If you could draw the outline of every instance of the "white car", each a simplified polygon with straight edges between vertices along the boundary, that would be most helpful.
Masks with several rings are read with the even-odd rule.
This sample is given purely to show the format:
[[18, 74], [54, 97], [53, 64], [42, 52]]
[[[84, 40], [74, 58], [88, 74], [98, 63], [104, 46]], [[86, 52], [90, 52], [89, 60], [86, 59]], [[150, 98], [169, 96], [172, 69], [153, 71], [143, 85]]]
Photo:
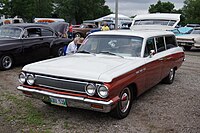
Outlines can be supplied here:
[[190, 34], [180, 35], [182, 36], [177, 36], [177, 41], [179, 46], [183, 46], [185, 50], [189, 51], [192, 47], [200, 48], [200, 27], [196, 28], [198, 27], [194, 28], [192, 32]]
[[39, 99], [48, 104], [53, 104], [66, 107], [74, 107], [86, 109], [103, 112], [111, 112], [111, 115], [120, 119], [125, 118], [129, 113], [134, 98], [138, 97], [144, 92], [162, 81], [165, 83], [171, 84], [174, 80], [176, 70], [179, 68], [184, 60], [184, 53], [182, 48], [178, 47], [176, 41], [174, 34], [172, 32], [162, 31], [103, 31], [99, 32], [93, 33], [86, 38], [84, 43], [80, 48], [77, 53], [70, 55], [34, 63], [24, 66], [19, 76], [19, 81], [22, 83], [17, 88], [27, 96]]

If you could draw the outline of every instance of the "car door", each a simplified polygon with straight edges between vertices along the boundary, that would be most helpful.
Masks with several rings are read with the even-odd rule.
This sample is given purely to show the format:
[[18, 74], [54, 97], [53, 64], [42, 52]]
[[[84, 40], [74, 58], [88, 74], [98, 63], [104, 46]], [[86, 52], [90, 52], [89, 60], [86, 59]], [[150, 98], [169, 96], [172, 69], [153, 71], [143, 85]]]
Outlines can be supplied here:
[[41, 28], [39, 27], [32, 27], [34, 28], [29, 28], [25, 29], [25, 31], [23, 37], [23, 52], [25, 60], [29, 61], [41, 59], [47, 57], [48, 54], [49, 56], [49, 47], [41, 33]]
[[[158, 83], [160, 81], [162, 72], [162, 60], [160, 58], [160, 54], [158, 50], [157, 52], [156, 46], [156, 42], [158, 43], [156, 38], [149, 38], [148, 40], [147, 38], [145, 49], [144, 56], [146, 59], [146, 64], [145, 79], [146, 77], [145, 82], [145, 88], [148, 89], [152, 87]], [[155, 53], [152, 54], [152, 49]], [[151, 54], [153, 55], [150, 55]]]
[[165, 40], [166, 48], [165, 55], [166, 55], [163, 60], [163, 62], [164, 66], [163, 64], [162, 78], [165, 78], [169, 73], [171, 68], [173, 68], [173, 61], [174, 63], [173, 54], [172, 56], [173, 49], [171, 48], [177, 47], [176, 41], [175, 40], [175, 36], [173, 35], [169, 35], [171, 36], [165, 36]]

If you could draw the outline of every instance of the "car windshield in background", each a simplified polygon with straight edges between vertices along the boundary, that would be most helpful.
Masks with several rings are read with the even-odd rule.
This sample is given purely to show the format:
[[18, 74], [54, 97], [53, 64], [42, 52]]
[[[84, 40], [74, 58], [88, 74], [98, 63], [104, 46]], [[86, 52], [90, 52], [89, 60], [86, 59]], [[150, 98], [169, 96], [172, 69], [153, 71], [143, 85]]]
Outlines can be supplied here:
[[200, 29], [196, 29], [192, 31], [191, 34], [200, 34]]
[[87, 53], [101, 54], [114, 55], [130, 57], [140, 57], [141, 55], [141, 51], [143, 40], [144, 39], [140, 37], [130, 36], [123, 36], [111, 35], [107, 35], [95, 36], [95, 35], [87, 38], [84, 45], [83, 45], [79, 48], [79, 52], [83, 51], [87, 51]]
[[6, 27], [1, 27], [0, 30], [0, 37], [6, 37], [15, 38], [19, 38], [21, 34], [22, 30], [18, 28], [10, 28], [8, 27], [4, 28]]
[[177, 21], [171, 20], [158, 20], [154, 19], [156, 20], [152, 19], [148, 19], [146, 20], [136, 20], [134, 24], [135, 25], [162, 25], [173, 26], [176, 22]]

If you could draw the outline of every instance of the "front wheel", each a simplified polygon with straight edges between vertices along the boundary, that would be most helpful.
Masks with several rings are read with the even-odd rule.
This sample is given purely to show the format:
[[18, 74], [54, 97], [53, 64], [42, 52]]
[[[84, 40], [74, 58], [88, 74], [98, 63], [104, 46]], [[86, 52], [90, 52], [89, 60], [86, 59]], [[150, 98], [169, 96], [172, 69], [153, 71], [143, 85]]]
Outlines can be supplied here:
[[75, 39], [77, 37], [81, 37], [81, 34], [79, 33], [75, 33], [74, 37], [75, 35]]
[[171, 68], [173, 69], [170, 69], [170, 71], [168, 75], [166, 75], [168, 76], [163, 79], [163, 83], [168, 84], [172, 84], [174, 80], [175, 76], [175, 69]]
[[131, 91], [129, 87], [125, 87], [127, 88], [124, 88], [120, 94], [120, 99], [116, 107], [117, 108], [114, 108], [111, 112], [111, 116], [118, 119], [122, 119], [126, 117], [129, 113], [132, 105], [132, 95]]
[[13, 60], [11, 56], [7, 55], [0, 57], [0, 69], [2, 70], [6, 70], [10, 69], [13, 65]]

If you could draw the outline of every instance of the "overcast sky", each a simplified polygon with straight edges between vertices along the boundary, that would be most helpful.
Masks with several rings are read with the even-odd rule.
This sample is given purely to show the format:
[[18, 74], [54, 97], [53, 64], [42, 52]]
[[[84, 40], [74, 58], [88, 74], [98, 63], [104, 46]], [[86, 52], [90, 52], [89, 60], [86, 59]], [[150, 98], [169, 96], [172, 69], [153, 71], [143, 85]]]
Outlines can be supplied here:
[[[132, 16], [140, 14], [144, 14], [148, 13], [148, 9], [151, 4], [153, 4], [157, 3], [158, 0], [118, 0], [119, 2], [119, 14], [121, 14], [129, 16], [129, 17]], [[162, 2], [166, 2], [168, 1], [174, 4], [176, 9], [178, 9], [182, 8], [184, 4], [183, 3], [184, 0], [161, 0]], [[115, 11], [115, 0], [106, 0], [106, 6], [107, 4], [114, 13]]]

